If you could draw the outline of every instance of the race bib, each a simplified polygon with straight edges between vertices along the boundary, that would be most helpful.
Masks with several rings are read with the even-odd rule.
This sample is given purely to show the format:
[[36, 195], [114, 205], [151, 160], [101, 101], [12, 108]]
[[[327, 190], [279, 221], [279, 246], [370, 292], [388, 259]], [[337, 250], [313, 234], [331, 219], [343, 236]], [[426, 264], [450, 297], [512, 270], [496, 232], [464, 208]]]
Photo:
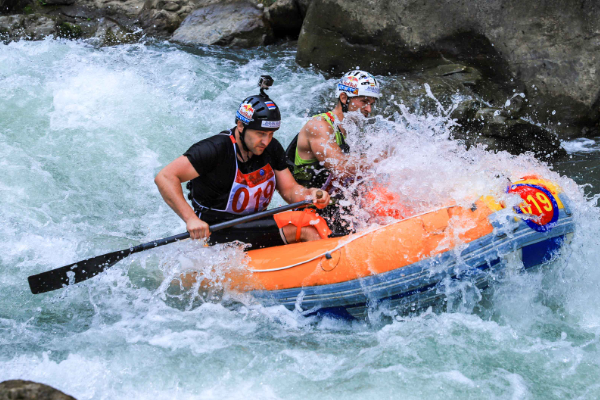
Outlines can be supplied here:
[[268, 206], [274, 193], [276, 181], [274, 172], [269, 163], [262, 168], [249, 174], [243, 174], [238, 168], [235, 180], [232, 186], [230, 193], [226, 211], [230, 213], [242, 215], [254, 213], [265, 210]]

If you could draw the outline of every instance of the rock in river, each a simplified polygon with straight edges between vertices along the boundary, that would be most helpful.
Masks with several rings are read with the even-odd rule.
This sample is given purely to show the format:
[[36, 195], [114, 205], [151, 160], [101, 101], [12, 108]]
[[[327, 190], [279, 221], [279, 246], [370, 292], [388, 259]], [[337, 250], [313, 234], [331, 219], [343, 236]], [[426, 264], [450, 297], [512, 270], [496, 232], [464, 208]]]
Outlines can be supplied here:
[[528, 116], [538, 123], [548, 124], [565, 137], [578, 135], [598, 123], [600, 116], [600, 75], [596, 72], [600, 61], [600, 3], [596, 1], [535, 0], [526, 2], [515, 0], [458, 1], [452, 0], [321, 0], [311, 2], [299, 36], [297, 60], [302, 66], [314, 65], [323, 70], [341, 73], [359, 66], [375, 74], [402, 73], [430, 68], [443, 62], [460, 62], [480, 70], [486, 79], [504, 84], [508, 96], [513, 90], [524, 92], [527, 101]]
[[22, 380], [9, 380], [0, 383], [0, 400], [76, 400], [75, 398], [49, 386], [39, 383]]
[[242, 2], [222, 3], [212, 4], [193, 11], [173, 34], [172, 40], [183, 44], [218, 45], [247, 48], [268, 43], [271, 39], [271, 32], [265, 23], [262, 10], [252, 3], [240, 1]]

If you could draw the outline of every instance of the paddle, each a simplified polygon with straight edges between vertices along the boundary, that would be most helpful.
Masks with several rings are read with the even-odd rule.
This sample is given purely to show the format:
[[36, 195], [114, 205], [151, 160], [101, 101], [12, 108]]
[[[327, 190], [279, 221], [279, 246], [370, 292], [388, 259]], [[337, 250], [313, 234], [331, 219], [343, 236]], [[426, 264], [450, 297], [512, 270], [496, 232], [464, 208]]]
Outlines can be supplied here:
[[[189, 238], [190, 236], [189, 232], [185, 232], [177, 235], [142, 244], [126, 249], [102, 255], [28, 277], [29, 284], [32, 294], [38, 294], [59, 289], [69, 285], [81, 282], [91, 278], [111, 267], [119, 261], [132, 254], [164, 245]], [[209, 228], [212, 232], [228, 228], [242, 223], [249, 222], [254, 220], [281, 212], [305, 206], [312, 204], [312, 200], [306, 200], [295, 203], [269, 210], [256, 213], [229, 221], [213, 225]]]

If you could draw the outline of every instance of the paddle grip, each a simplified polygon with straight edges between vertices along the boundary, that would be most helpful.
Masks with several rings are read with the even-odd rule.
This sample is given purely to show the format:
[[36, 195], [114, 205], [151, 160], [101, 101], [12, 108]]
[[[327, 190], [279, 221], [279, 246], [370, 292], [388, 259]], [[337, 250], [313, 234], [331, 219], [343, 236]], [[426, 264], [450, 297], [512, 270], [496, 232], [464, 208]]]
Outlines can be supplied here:
[[238, 224], [248, 222], [278, 213], [306, 206], [312, 204], [312, 200], [305, 200], [300, 202], [290, 204], [270, 210], [267, 210], [229, 221], [224, 222], [209, 226], [211, 232], [228, 228]]

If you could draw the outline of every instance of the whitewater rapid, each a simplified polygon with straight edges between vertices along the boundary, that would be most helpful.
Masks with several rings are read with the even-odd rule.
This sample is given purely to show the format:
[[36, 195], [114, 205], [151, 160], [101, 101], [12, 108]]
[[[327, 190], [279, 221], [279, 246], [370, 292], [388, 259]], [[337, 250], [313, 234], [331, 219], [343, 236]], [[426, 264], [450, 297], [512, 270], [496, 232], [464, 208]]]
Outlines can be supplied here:
[[200, 243], [184, 242], [132, 256], [94, 279], [68, 289], [35, 296], [28, 291], [27, 276], [90, 257], [185, 231], [185, 225], [163, 202], [152, 180], [157, 172], [196, 141], [233, 126], [234, 112], [241, 99], [256, 92], [257, 77], [265, 72], [276, 79], [269, 93], [282, 110], [283, 124], [276, 137], [286, 146], [335, 82], [334, 78], [296, 66], [293, 46], [252, 50], [186, 49], [164, 43], [95, 48], [82, 42], [49, 40], [0, 45], [0, 379], [26, 379], [47, 383], [81, 399], [193, 399], [420, 398], [542, 399], [599, 398], [600, 336], [600, 218], [597, 186], [581, 186], [598, 182], [600, 140], [578, 139], [563, 144], [571, 157], [550, 166], [527, 155], [494, 154], [449, 140], [451, 122], [443, 110], [437, 116], [399, 112], [393, 121], [373, 117], [348, 140], [371, 161], [384, 149], [392, 149], [390, 158], [379, 164], [371, 177], [386, 175], [389, 186], [417, 211], [440, 205], [450, 200], [465, 204], [484, 193], [502, 197], [506, 182], [534, 172], [558, 182], [574, 204], [577, 231], [569, 250], [554, 263], [527, 274], [513, 272], [482, 293], [466, 282], [447, 294], [447, 312], [404, 316], [374, 307], [367, 321], [352, 322], [306, 316], [282, 307], [264, 307], [245, 297], [217, 290], [198, 295], [171, 289], [164, 283], [184, 270], [195, 269], [218, 282], [225, 269], [244, 267], [241, 246], [203, 247]]

